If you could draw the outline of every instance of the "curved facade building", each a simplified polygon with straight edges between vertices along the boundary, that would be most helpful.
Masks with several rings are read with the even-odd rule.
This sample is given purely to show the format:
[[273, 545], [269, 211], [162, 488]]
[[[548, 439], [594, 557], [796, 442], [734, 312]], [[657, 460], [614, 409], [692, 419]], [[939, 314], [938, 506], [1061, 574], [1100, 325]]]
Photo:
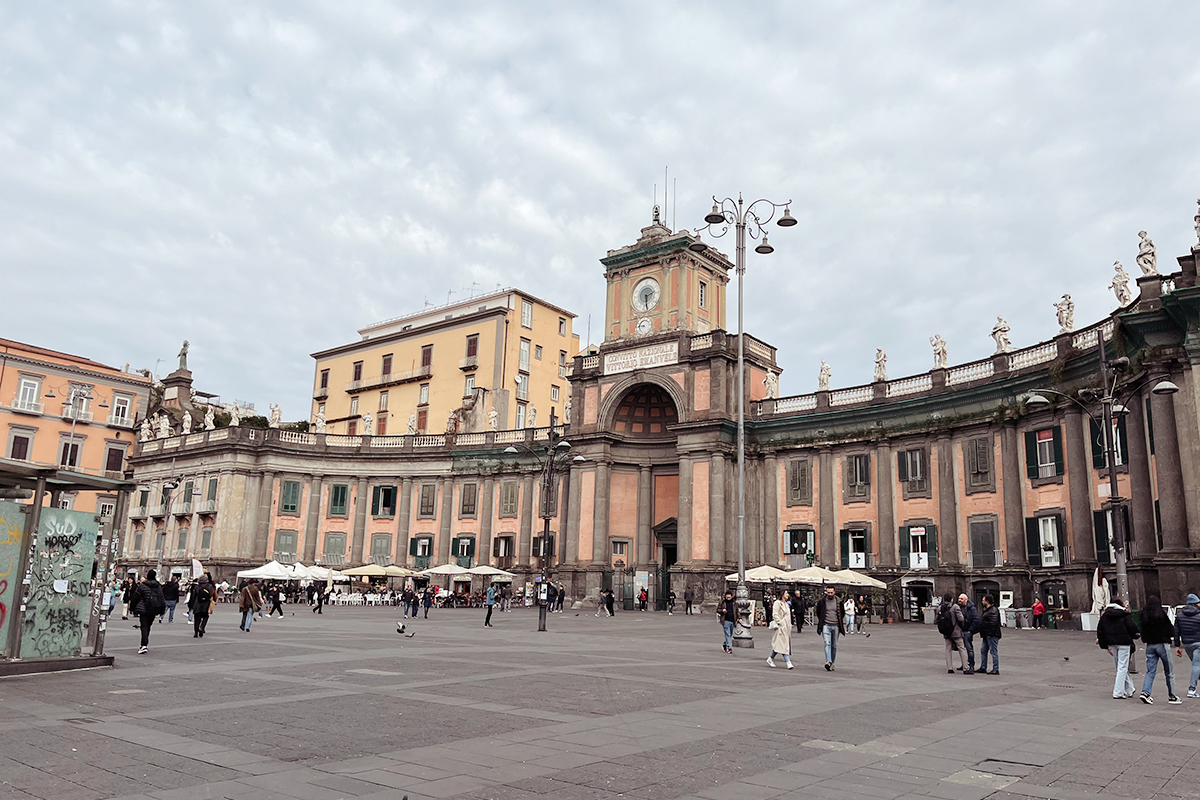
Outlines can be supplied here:
[[[1173, 604], [1200, 585], [1200, 395], [1192, 367], [1200, 361], [1200, 288], [1195, 283], [1200, 245], [1179, 260], [1180, 272], [1138, 279], [1139, 296], [1109, 318], [1037, 345], [904, 378], [786, 398], [771, 398], [779, 370], [773, 346], [746, 335], [746, 563], [752, 565], [853, 567], [887, 581], [906, 612], [947, 591], [1007, 593], [1022, 607], [1037, 593], [1051, 605], [1087, 610], [1090, 578], [1099, 564], [1112, 576], [1112, 514], [1127, 520], [1128, 573], [1134, 605], [1155, 592]], [[652, 595], [690, 585], [712, 603], [737, 562], [736, 434], [737, 336], [725, 331], [725, 299], [731, 264], [715, 251], [692, 252], [693, 238], [653, 223], [634, 244], [603, 257], [607, 287], [605, 342], [574, 359], [565, 429], [572, 455], [549, 500], [553, 572], [576, 598], [595, 596], [602, 585], [649, 584]], [[188, 522], [211, 527], [207, 551], [177, 552], [164, 545], [163, 562], [197, 556], [227, 569], [289, 554], [310, 564], [342, 548], [344, 562], [389, 561], [419, 566], [457, 560], [537, 573], [544, 520], [538, 459], [551, 432], [546, 428], [453, 435], [365, 437], [225, 429], [143, 443], [133, 461], [137, 477], [152, 493], [174, 462], [178, 480], [217, 478], [219, 488], [209, 517]], [[1099, 347], [1130, 362], [1117, 376], [1122, 407], [1114, 465], [1106, 464], [1098, 406], [1086, 391], [1100, 386]], [[161, 523], [143, 511], [131, 518], [124, 559], [134, 565], [159, 559], [135, 532]], [[1035, 409], [1026, 401], [1037, 389], [1054, 403]], [[1166, 379], [1179, 387], [1173, 396], [1150, 391]], [[1109, 468], [1117, 471], [1118, 503], [1110, 490]], [[160, 516], [168, 544], [171, 514]]]

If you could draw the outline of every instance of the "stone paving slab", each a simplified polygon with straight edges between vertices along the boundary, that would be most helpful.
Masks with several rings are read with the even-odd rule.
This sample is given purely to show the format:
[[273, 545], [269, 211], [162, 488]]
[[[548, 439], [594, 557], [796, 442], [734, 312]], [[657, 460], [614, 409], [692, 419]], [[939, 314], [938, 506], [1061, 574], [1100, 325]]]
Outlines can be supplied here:
[[476, 611], [446, 611], [409, 623], [414, 639], [396, 637], [392, 609], [331, 609], [319, 618], [305, 612], [237, 632], [235, 615], [218, 612], [201, 642], [182, 624], [155, 626], [149, 655], [136, 656], [136, 630], [111, 626], [107, 649], [118, 658], [114, 669], [62, 675], [23, 676], [0, 680], [0, 799], [89, 800], [108, 798], [287, 800], [463, 798], [467, 800], [633, 798], [640, 800], [747, 798], [1079, 798], [1129, 797], [1164, 800], [1200, 797], [1200, 703], [1149, 706], [1109, 700], [1111, 661], [1085, 633], [1010, 631], [1001, 642], [1002, 676], [946, 675], [937, 630], [921, 625], [879, 626], [839, 647], [838, 671], [825, 672], [820, 640], [807, 632], [793, 638], [796, 670], [769, 669], [759, 649], [722, 654], [719, 628], [709, 618], [621, 613], [614, 620], [555, 614], [546, 633], [538, 633], [532, 609], [503, 615], [486, 631]]

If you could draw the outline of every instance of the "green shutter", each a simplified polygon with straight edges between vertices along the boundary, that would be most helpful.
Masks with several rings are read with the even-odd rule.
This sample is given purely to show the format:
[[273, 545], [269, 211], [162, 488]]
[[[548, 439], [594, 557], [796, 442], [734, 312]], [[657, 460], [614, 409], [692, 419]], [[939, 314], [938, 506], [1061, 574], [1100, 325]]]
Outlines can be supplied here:
[[475, 539], [471, 537], [468, 541], [468, 556], [473, 557], [475, 556]]
[[1117, 429], [1119, 440], [1119, 452], [1121, 464], [1129, 464], [1128, 443], [1128, 437], [1126, 431], [1126, 420], [1124, 415], [1118, 418]]
[[1057, 542], [1059, 553], [1059, 562], [1060, 566], [1066, 566], [1068, 559], [1067, 533], [1066, 532], [1065, 517], [1062, 515], [1055, 515], [1056, 524]]
[[1094, 531], [1097, 559], [1098, 563], [1106, 565], [1112, 563], [1109, 551], [1109, 539], [1107, 521], [1107, 514], [1103, 511], [1093, 511]]
[[926, 525], [926, 535], [928, 551], [928, 559], [929, 569], [937, 568], [939, 561], [938, 530], [936, 525]]
[[840, 532], [840, 559], [841, 569], [848, 569], [849, 565], [850, 531], [843, 528]]
[[372, 497], [371, 514], [376, 517], [379, 514], [380, 500], [380, 486], [375, 486], [372, 490]]
[[901, 569], [910, 569], [910, 553], [911, 547], [910, 530], [908, 526], [901, 526], [899, 529], [899, 557]]
[[1027, 468], [1027, 475], [1029, 479], [1037, 479], [1039, 470], [1038, 465], [1037, 444], [1036, 431], [1027, 431], [1025, 434], [1025, 444]]
[[1064, 463], [1061, 427], [1056, 425], [1052, 428], [1053, 444], [1053, 452], [1055, 464], [1055, 475], [1060, 476], [1064, 474]]
[[1026, 518], [1027, 559], [1030, 567], [1042, 567], [1042, 562], [1041, 546], [1038, 526], [1038, 522], [1036, 518]]
[[409, 545], [409, 556], [417, 556], [417, 548], [418, 542], [417, 538], [410, 538]]
[[1094, 420], [1089, 420], [1089, 427], [1091, 439], [1091, 448], [1093, 467], [1096, 469], [1102, 469], [1107, 466], [1105, 449], [1104, 445], [1103, 428]]
[[897, 479], [899, 483], [904, 483], [909, 480], [908, 469], [908, 464], [907, 453], [904, 451], [897, 451]]

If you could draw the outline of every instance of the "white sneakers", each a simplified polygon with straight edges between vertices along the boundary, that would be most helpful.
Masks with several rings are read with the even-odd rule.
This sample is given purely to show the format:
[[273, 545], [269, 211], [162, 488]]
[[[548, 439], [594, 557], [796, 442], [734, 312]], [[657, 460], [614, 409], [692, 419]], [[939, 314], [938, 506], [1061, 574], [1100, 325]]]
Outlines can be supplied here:
[[766, 660], [767, 665], [773, 669], [776, 665], [772, 658], [768, 657]]
[[789, 662], [786, 662], [786, 668], [789, 670], [794, 669], [794, 665], [791, 661], [787, 661]]

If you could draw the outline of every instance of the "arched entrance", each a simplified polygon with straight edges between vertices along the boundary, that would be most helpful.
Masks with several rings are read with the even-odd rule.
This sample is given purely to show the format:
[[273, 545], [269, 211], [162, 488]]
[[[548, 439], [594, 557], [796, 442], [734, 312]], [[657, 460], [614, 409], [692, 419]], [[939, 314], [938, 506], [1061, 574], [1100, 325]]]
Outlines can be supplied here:
[[612, 432], [636, 438], [670, 438], [675, 435], [668, 429], [679, 421], [678, 411], [671, 395], [661, 386], [651, 383], [643, 383], [633, 387], [624, 395], [614, 413], [612, 425]]

